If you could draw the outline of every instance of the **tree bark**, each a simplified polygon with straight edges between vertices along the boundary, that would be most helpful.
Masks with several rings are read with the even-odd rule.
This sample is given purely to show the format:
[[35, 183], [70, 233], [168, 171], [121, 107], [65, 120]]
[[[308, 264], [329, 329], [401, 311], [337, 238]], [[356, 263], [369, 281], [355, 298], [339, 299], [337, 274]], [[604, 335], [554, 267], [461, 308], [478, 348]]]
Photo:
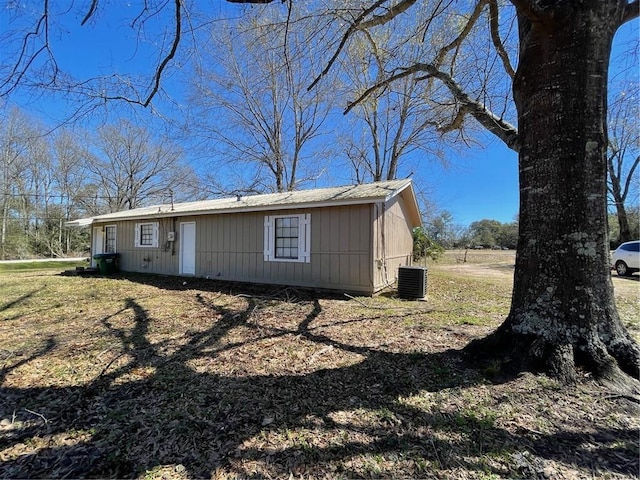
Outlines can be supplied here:
[[513, 88], [518, 114], [519, 138], [520, 226], [511, 310], [505, 322], [491, 336], [468, 345], [469, 351], [475, 353], [505, 355], [516, 368], [547, 371], [565, 383], [577, 380], [579, 366], [585, 368], [600, 379], [614, 381], [624, 379], [621, 370], [637, 378], [640, 371], [640, 350], [621, 323], [615, 306], [610, 271], [607, 229], [607, 131], [606, 127], [607, 97], [607, 73], [613, 37], [623, 18], [624, 3], [612, 0], [589, 0], [582, 2], [557, 2], [538, 8], [535, 2], [516, 1], [520, 40], [520, 57]]

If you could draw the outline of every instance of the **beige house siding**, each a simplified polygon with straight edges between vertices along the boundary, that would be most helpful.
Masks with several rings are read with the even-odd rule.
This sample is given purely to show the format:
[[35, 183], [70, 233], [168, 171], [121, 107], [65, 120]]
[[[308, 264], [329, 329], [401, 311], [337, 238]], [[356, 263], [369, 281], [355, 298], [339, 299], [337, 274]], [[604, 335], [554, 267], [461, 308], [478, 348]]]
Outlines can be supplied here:
[[[139, 221], [122, 221], [97, 224], [96, 227], [107, 225], [116, 225], [116, 236], [117, 251], [120, 255], [119, 264], [121, 271], [161, 274], [178, 274], [178, 256], [179, 240], [172, 246], [171, 242], [166, 241], [168, 232], [177, 231], [178, 225], [174, 226], [174, 218], [162, 218]], [[158, 247], [134, 247], [136, 223], [148, 223], [151, 222], [158, 222]]]
[[373, 247], [374, 257], [373, 261], [374, 283], [374, 290], [377, 291], [395, 283], [397, 279], [399, 266], [412, 265], [413, 240], [412, 229], [406, 220], [407, 216], [406, 206], [402, 197], [398, 196], [387, 202], [374, 205], [373, 234], [374, 243]]
[[[141, 220], [107, 222], [95, 225], [117, 224], [117, 249], [120, 256], [120, 267], [122, 271], [178, 275], [180, 252], [180, 222], [195, 222], [196, 238], [196, 276], [220, 280], [290, 285], [367, 293], [373, 293], [372, 249], [373, 231], [371, 226], [373, 206], [369, 204], [357, 205], [242, 213], [215, 214]], [[279, 215], [298, 214], [311, 214], [311, 255], [309, 263], [264, 261], [264, 220], [266, 215]], [[158, 222], [158, 247], [134, 247], [135, 225], [141, 222]], [[168, 232], [176, 232], [176, 242], [167, 242]]]

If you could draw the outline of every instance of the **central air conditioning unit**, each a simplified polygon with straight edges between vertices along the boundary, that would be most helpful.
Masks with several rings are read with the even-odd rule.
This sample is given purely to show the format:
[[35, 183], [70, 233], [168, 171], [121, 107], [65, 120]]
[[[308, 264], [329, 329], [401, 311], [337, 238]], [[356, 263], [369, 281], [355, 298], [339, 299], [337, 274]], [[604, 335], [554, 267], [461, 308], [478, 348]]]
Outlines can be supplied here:
[[426, 296], [427, 280], [427, 267], [405, 266], [399, 267], [397, 286], [398, 296], [404, 299], [421, 299]]

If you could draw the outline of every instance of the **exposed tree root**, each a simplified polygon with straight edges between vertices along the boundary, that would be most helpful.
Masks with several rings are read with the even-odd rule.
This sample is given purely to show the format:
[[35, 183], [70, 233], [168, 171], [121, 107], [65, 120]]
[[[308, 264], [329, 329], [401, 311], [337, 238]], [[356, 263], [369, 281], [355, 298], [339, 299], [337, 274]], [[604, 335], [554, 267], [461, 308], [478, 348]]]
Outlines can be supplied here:
[[[640, 381], [638, 381], [638, 367], [640, 363], [640, 350], [635, 342], [624, 332], [623, 336], [618, 336], [615, 341], [608, 344], [598, 335], [586, 333], [573, 343], [559, 342], [555, 343], [548, 338], [555, 338], [548, 334], [544, 335], [522, 334], [516, 332], [510, 327], [511, 323], [508, 318], [496, 331], [484, 338], [472, 341], [465, 349], [465, 353], [475, 359], [500, 363], [504, 374], [513, 374], [525, 371], [545, 373], [565, 384], [573, 384], [586, 377], [592, 377], [616, 393], [636, 395], [640, 394]], [[610, 335], [604, 339], [611, 339]]]

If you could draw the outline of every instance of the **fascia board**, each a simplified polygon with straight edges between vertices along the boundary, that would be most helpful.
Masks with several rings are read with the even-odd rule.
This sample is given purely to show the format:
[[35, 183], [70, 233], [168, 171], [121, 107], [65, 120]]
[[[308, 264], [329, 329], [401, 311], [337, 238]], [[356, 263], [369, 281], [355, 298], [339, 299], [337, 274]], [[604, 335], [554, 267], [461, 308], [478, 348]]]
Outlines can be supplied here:
[[141, 220], [148, 219], [194, 216], [239, 213], [245, 213], [288, 210], [294, 210], [329, 207], [369, 204], [375, 203], [384, 199], [377, 197], [343, 201], [315, 202], [288, 204], [251, 206], [230, 208], [214, 209], [178, 210], [163, 212], [150, 213], [135, 215], [125, 215], [121, 216], [113, 215], [103, 218], [97, 217], [93, 218], [93, 223], [104, 223], [114, 221]]

